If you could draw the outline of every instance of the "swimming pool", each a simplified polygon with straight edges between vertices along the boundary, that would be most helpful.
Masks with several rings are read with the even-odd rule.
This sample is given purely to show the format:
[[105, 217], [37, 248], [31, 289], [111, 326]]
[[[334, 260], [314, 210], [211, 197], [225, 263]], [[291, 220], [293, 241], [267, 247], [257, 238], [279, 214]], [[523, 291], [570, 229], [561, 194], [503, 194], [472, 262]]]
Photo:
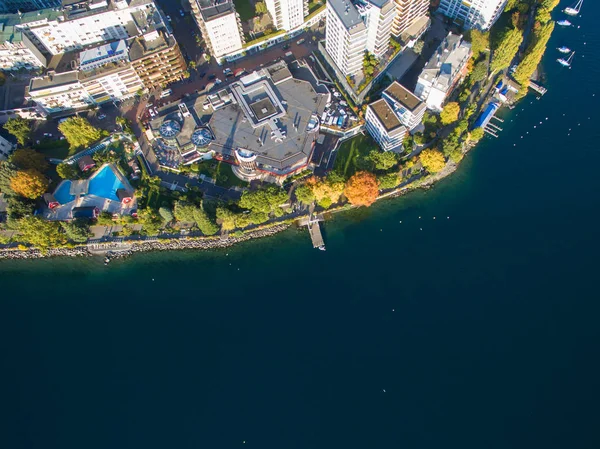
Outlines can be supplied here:
[[106, 165], [89, 180], [88, 190], [88, 194], [94, 195], [100, 197], [109, 199], [115, 201], [119, 201], [116, 193], [118, 189], [124, 189], [125, 187], [122, 182], [118, 179], [110, 165]]
[[70, 202], [74, 200], [75, 196], [71, 195], [70, 192], [71, 185], [71, 181], [65, 180], [59, 185], [54, 193], [55, 199], [62, 205]]

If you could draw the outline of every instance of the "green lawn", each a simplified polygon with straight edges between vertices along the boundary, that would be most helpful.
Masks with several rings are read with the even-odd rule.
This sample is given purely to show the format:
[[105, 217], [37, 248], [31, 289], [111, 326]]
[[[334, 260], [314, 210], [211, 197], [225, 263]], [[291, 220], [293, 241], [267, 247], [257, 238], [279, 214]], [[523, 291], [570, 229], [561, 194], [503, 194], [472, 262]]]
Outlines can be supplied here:
[[242, 21], [246, 21], [252, 19], [255, 15], [255, 10], [253, 5], [247, 0], [234, 0], [235, 8], [239, 14]]
[[203, 174], [211, 178], [216, 180], [216, 185], [227, 188], [236, 186], [239, 187], [247, 187], [248, 183], [237, 178], [233, 172], [230, 164], [214, 160], [199, 163], [199, 174]]
[[359, 159], [367, 155], [372, 150], [377, 148], [377, 145], [370, 136], [359, 134], [359, 135], [342, 143], [339, 149], [338, 148], [334, 164], [333, 171], [341, 175], [345, 178], [348, 178], [354, 174], [360, 167], [360, 163]]

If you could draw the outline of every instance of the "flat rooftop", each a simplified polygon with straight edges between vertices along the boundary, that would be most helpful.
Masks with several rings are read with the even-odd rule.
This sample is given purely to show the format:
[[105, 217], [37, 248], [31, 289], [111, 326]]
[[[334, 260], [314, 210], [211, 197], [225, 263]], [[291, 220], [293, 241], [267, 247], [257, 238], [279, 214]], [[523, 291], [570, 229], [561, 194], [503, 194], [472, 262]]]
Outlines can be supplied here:
[[[235, 150], [239, 148], [247, 150], [257, 154], [257, 162], [278, 169], [284, 169], [304, 160], [310, 156], [313, 146], [314, 135], [307, 133], [307, 126], [310, 119], [313, 114], [321, 115], [325, 108], [328, 96], [316, 93], [309, 82], [291, 78], [272, 87], [279, 100], [285, 103], [283, 114], [279, 115], [276, 122], [268, 118], [263, 120], [257, 125], [249, 120], [242, 106], [238, 103], [231, 103], [215, 111], [209, 121], [209, 125], [216, 139], [210, 144], [208, 148], [224, 155], [233, 156]], [[273, 129], [274, 125], [286, 135], [279, 139]]]
[[413, 111], [418, 107], [423, 104], [422, 100], [417, 97], [409, 90], [396, 81], [395, 81], [383, 91], [397, 102], [407, 108], [408, 110]]
[[399, 120], [394, 112], [389, 105], [384, 99], [380, 99], [368, 105], [373, 111], [377, 117], [388, 133], [404, 126], [402, 124]]
[[367, 29], [355, 6], [349, 0], [328, 0], [327, 2], [332, 8], [346, 29], [349, 30], [356, 28], [356, 32], [362, 29]]
[[77, 72], [73, 71], [74, 72], [69, 72], [36, 78], [31, 79], [29, 91], [31, 92], [48, 88], [53, 87], [57, 87], [62, 85], [66, 85], [78, 82], [78, 76]]
[[221, 1], [217, 0], [198, 0], [198, 4], [200, 5], [200, 11], [202, 15], [204, 20], [207, 21], [229, 14], [234, 13], [235, 9], [232, 1], [230, 0]]

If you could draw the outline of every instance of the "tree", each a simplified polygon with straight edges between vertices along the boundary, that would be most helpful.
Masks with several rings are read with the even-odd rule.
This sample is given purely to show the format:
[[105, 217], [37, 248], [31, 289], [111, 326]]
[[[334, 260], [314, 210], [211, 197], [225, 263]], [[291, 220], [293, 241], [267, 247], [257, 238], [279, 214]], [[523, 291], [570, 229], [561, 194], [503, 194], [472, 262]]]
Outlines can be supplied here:
[[68, 239], [73, 242], [78, 243], [84, 243], [93, 235], [90, 231], [89, 221], [85, 219], [76, 219], [69, 222], [59, 222]]
[[472, 71], [469, 76], [471, 84], [474, 84], [485, 79], [488, 73], [488, 69], [486, 61], [479, 61], [474, 67]]
[[511, 63], [518, 51], [523, 39], [523, 35], [521, 31], [513, 28], [506, 31], [501, 37], [494, 51], [490, 68], [493, 73], [506, 69]]
[[471, 29], [466, 36], [466, 40], [471, 42], [471, 49], [473, 54], [472, 56], [475, 61], [479, 58], [480, 54], [488, 50], [490, 46], [490, 39], [489, 32], [482, 32], [476, 29]]
[[48, 169], [49, 166], [44, 155], [38, 152], [31, 149], [18, 149], [11, 155], [10, 160], [17, 168], [22, 170], [33, 169], [43, 172]]
[[531, 43], [527, 48], [524, 56], [513, 75], [514, 79], [522, 86], [528, 82], [539, 65], [544, 54], [549, 40], [554, 29], [554, 22], [549, 22], [549, 23], [542, 25], [535, 34]]
[[313, 176], [306, 181], [306, 185], [310, 187], [317, 202], [321, 207], [328, 208], [332, 204], [338, 202], [344, 190], [345, 186], [343, 178], [335, 172], [331, 172], [326, 178], [322, 179]]
[[58, 246], [66, 243], [66, 237], [61, 227], [58, 222], [51, 221], [47, 221], [38, 216], [29, 216], [23, 218], [18, 221], [18, 226], [19, 240], [34, 246], [44, 251], [49, 248]]
[[76, 116], [77, 117], [70, 117], [62, 123], [58, 125], [58, 128], [65, 137], [71, 147], [76, 148], [86, 147], [100, 139], [102, 135], [101, 130], [91, 125], [85, 118]]
[[11, 180], [11, 184], [10, 185], [15, 194], [22, 196], [26, 198], [35, 199], [39, 197], [45, 193], [49, 184], [48, 179], [41, 173], [38, 170], [32, 169], [26, 170], [19, 170]]
[[7, 205], [8, 219], [13, 222], [18, 220], [24, 217], [33, 215], [35, 208], [35, 201], [29, 199], [16, 196], [13, 195], [8, 197]]
[[192, 204], [183, 201], [177, 201], [174, 206], [173, 213], [174, 217], [180, 222], [192, 223], [195, 222], [194, 211], [198, 207]]
[[444, 125], [448, 125], [455, 122], [458, 118], [460, 110], [460, 105], [456, 102], [450, 102], [445, 105], [440, 115], [441, 123]]
[[216, 214], [217, 220], [219, 220], [221, 224], [221, 228], [226, 231], [228, 230], [232, 230], [236, 228], [236, 214], [229, 210], [223, 207], [217, 207]]
[[344, 193], [350, 203], [357, 206], [369, 206], [375, 202], [379, 193], [379, 184], [374, 174], [365, 171], [361, 171], [353, 175], [348, 181], [345, 186]]
[[288, 196], [286, 192], [282, 189], [274, 186], [268, 186], [268, 187], [254, 191], [246, 191], [243, 193], [238, 205], [242, 208], [269, 214], [287, 202]]
[[71, 179], [69, 180], [76, 179], [79, 175], [79, 171], [75, 164], [61, 163], [56, 168], [57, 174], [63, 179]]
[[138, 221], [142, 226], [142, 231], [147, 235], [157, 235], [162, 226], [162, 220], [160, 216], [153, 210], [148, 208], [138, 212]]
[[192, 70], [196, 69], [197, 65], [197, 63], [193, 60], [188, 63], [188, 67], [192, 69]]
[[368, 156], [374, 165], [377, 170], [387, 170], [391, 168], [397, 164], [397, 157], [395, 153], [388, 151], [372, 150]]
[[15, 176], [17, 168], [13, 164], [8, 161], [0, 161], [0, 192], [6, 194], [13, 194], [11, 186], [11, 179]]
[[363, 62], [363, 71], [367, 79], [373, 77], [375, 70], [378, 66], [379, 62], [375, 55], [369, 52], [370, 51], [365, 51]]
[[174, 217], [172, 212], [170, 208], [166, 207], [160, 207], [158, 211], [160, 215], [164, 222], [165, 223], [169, 223], [173, 221]]
[[267, 9], [266, 5], [264, 1], [257, 1], [255, 4], [255, 11], [256, 15], [262, 15], [267, 13]]
[[128, 134], [133, 134], [133, 130], [131, 121], [125, 117], [119, 116], [115, 118], [115, 123], [121, 127], [123, 131], [124, 132]]
[[193, 212], [196, 223], [198, 227], [203, 234], [207, 236], [216, 234], [219, 229], [217, 225], [211, 220], [205, 211], [201, 207], [197, 207]]
[[484, 136], [484, 132], [483, 128], [475, 128], [469, 135], [469, 141], [476, 142], [480, 141]]
[[391, 189], [399, 185], [401, 179], [399, 173], [393, 172], [394, 173], [389, 173], [382, 175], [378, 177], [379, 188], [382, 190]]
[[412, 49], [415, 54], [420, 55], [422, 52], [424, 47], [424, 43], [422, 40], [418, 40], [414, 45]]
[[30, 138], [31, 132], [31, 125], [29, 121], [21, 117], [16, 117], [8, 120], [4, 125], [4, 129], [14, 136], [17, 140], [20, 145], [25, 145]]
[[295, 188], [294, 192], [297, 200], [304, 204], [310, 204], [315, 200], [315, 196], [312, 189], [310, 185], [304, 184]]
[[426, 149], [420, 153], [419, 158], [423, 166], [428, 172], [432, 173], [436, 173], [442, 170], [445, 166], [445, 160], [443, 155], [440, 151], [433, 149]]

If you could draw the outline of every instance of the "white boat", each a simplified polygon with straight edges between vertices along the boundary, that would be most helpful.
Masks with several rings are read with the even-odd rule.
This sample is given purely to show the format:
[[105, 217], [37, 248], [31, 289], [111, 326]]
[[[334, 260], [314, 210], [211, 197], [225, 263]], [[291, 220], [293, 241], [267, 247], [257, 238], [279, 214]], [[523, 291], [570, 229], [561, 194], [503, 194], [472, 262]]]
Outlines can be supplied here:
[[557, 48], [558, 51], [565, 54], [570, 53], [571, 51], [568, 47], [564, 46]]
[[561, 26], [570, 26], [573, 24], [567, 20], [560, 20], [556, 22], [556, 23]]
[[579, 0], [578, 2], [571, 7], [568, 7], [563, 10], [565, 14], [573, 16], [577, 16], [579, 13], [581, 9], [583, 2], [583, 0]]
[[572, 60], [574, 56], [575, 52], [573, 52], [567, 59], [563, 59], [561, 58], [557, 59], [557, 62], [563, 66], [568, 67], [572, 66], [571, 65]]

